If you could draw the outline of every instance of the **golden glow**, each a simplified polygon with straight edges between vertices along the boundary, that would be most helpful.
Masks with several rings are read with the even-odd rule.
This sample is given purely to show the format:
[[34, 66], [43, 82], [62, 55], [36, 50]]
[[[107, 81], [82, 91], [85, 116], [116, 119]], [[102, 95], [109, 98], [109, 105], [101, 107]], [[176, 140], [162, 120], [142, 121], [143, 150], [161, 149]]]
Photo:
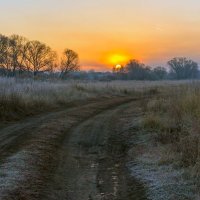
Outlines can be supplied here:
[[[164, 1], [156, 0], [142, 0], [138, 1], [128, 0], [122, 2], [122, 0], [103, 0], [99, 1], [89, 0], [84, 1], [78, 0], [73, 1], [65, 0], [60, 1], [50, 0], [37, 1], [35, 0], [29, 0], [27, 4], [25, 0], [12, 0], [6, 1], [0, 0], [0, 12], [3, 17], [0, 18], [1, 30], [1, 34], [7, 35], [18, 34], [26, 37], [31, 40], [38, 40], [49, 45], [61, 55], [64, 49], [68, 48], [72, 49], [78, 53], [80, 57], [80, 64], [83, 69], [95, 69], [99, 71], [111, 70], [115, 66], [119, 64], [123, 66], [131, 59], [136, 59], [146, 64], [154, 66], [161, 65], [166, 66], [166, 62], [170, 59], [176, 56], [186, 56], [200, 63], [200, 5], [200, 1], [194, 0], [189, 1], [173, 0]], [[124, 13], [122, 16], [118, 13]], [[17, 23], [14, 23], [14, 18]]]
[[107, 60], [108, 64], [112, 65], [116, 65], [116, 68], [121, 68], [121, 64], [120, 66], [119, 63], [124, 64], [130, 59], [129, 56], [121, 54], [111, 54], [113, 55], [109, 55]]

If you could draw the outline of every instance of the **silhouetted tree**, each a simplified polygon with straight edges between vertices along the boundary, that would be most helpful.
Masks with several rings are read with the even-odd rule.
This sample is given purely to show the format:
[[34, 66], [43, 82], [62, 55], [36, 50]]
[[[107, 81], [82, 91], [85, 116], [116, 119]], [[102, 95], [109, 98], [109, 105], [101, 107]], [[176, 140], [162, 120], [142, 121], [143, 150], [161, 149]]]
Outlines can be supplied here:
[[7, 51], [9, 43], [9, 41], [8, 37], [4, 36], [5, 35], [0, 34], [0, 63], [1, 67], [4, 67], [5, 62], [5, 58]]
[[56, 69], [54, 68], [61, 69], [61, 73], [55, 73], [57, 74], [61, 74], [62, 77], [66, 76], [70, 72], [78, 71], [80, 67], [79, 66], [79, 61], [78, 54], [72, 50], [68, 49], [65, 50], [61, 63], [56, 62], [57, 58], [56, 52], [52, 51], [50, 47], [45, 44], [38, 41], [29, 41], [25, 38], [21, 36], [17, 35], [13, 35], [9, 37], [0, 34], [0, 74], [3, 74], [15, 76], [17, 74], [22, 74], [22, 72], [27, 72], [23, 75], [29, 75], [33, 74], [35, 77], [40, 71], [40, 77], [44, 76], [44, 71], [49, 73], [45, 73], [45, 77], [52, 76], [52, 72]]
[[152, 78], [151, 74], [151, 70], [150, 67], [145, 66], [142, 62], [141, 64], [138, 60], [130, 60], [128, 64], [127, 63], [126, 68], [128, 75], [128, 79], [137, 80], [143, 80], [147, 79], [148, 80]]
[[61, 68], [60, 66], [61, 70], [61, 78], [64, 78], [71, 72], [79, 71], [80, 69], [79, 62], [79, 58], [78, 54], [74, 51], [69, 49], [66, 49], [63, 54], [63, 57], [61, 61]]
[[27, 50], [27, 45], [26, 45], [28, 40], [25, 38], [21, 36], [17, 35], [12, 35], [10, 38], [10, 49], [9, 56], [11, 60], [11, 71], [13, 76], [17, 75], [16, 74], [16, 70], [19, 70], [17, 71], [21, 72], [26, 70], [25, 62]]
[[51, 71], [53, 66], [56, 59], [56, 54], [50, 47], [45, 44], [38, 41], [31, 41], [26, 44], [26, 55], [25, 53], [26, 59], [26, 67], [28, 71], [32, 71], [34, 76], [37, 75], [38, 72], [43, 71]]
[[167, 72], [166, 68], [162, 67], [159, 66], [159, 67], [154, 68], [153, 71], [153, 76], [156, 78], [154, 79], [161, 80], [167, 78]]
[[174, 58], [168, 62], [168, 64], [170, 67], [171, 72], [175, 79], [190, 79], [197, 78], [198, 76], [198, 64], [192, 60], [188, 59], [184, 57], [177, 57], [179, 58]]
[[115, 78], [116, 79], [123, 80], [127, 79], [127, 77], [126, 68], [122, 65], [118, 68], [115, 66], [114, 65], [112, 72], [113, 70], [113, 74]]
[[7, 36], [1, 35], [0, 36], [0, 67], [4, 69], [8, 72], [10, 69], [11, 63], [10, 54], [10, 50], [11, 44], [10, 46], [11, 41], [10, 40]]

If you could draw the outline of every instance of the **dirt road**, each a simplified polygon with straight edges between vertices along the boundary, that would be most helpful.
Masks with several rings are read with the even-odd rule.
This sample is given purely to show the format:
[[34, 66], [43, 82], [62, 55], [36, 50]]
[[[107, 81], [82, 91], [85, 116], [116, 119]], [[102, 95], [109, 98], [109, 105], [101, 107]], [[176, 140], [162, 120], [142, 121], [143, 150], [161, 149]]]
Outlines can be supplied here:
[[88, 104], [41, 116], [34, 117], [0, 130], [0, 198], [5, 199], [28, 200], [37, 199], [100, 200], [125, 199], [146, 199], [145, 190], [142, 184], [130, 177], [125, 165], [126, 161], [125, 159], [127, 148], [126, 146], [127, 138], [123, 138], [121, 133], [126, 130], [123, 124], [123, 120], [127, 113], [125, 111], [134, 106], [138, 99], [121, 97], [117, 97], [110, 99], [104, 99], [90, 102]]

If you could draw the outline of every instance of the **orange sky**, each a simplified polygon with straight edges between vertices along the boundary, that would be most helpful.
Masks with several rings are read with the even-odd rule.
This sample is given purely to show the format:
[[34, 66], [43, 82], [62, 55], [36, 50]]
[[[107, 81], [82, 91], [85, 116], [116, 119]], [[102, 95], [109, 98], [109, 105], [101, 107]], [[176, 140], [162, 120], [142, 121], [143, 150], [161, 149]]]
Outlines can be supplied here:
[[66, 48], [71, 48], [79, 53], [81, 64], [83, 69], [95, 69], [99, 71], [109, 70], [113, 65], [126, 63], [131, 58], [140, 60], [148, 65], [164, 65], [171, 58], [175, 56], [186, 56], [200, 62], [200, 0], [194, 0], [130, 0], [59, 0], [0, 0], [0, 29], [2, 34], [10, 35], [14, 33], [25, 36], [30, 39], [36, 39], [44, 42], [60, 53]]

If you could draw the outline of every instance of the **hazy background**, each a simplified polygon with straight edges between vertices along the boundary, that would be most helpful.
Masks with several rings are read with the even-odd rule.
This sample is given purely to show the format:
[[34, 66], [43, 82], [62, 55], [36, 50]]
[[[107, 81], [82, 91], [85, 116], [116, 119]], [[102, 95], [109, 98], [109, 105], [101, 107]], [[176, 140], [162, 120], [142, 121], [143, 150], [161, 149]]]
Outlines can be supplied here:
[[81, 63], [84, 69], [106, 70], [113, 65], [122, 63], [116, 63], [109, 58], [116, 54], [124, 56], [125, 60], [120, 62], [124, 62], [131, 58], [138, 59], [147, 64], [154, 65], [163, 64], [172, 57], [179, 56], [186, 56], [200, 62], [200, 1], [196, 0], [105, 0], [24, 0], [0, 0], [0, 29], [2, 34], [10, 35], [14, 33], [25, 36], [30, 39], [36, 39], [45, 42], [60, 53], [67, 47], [73, 49], [79, 53]]

